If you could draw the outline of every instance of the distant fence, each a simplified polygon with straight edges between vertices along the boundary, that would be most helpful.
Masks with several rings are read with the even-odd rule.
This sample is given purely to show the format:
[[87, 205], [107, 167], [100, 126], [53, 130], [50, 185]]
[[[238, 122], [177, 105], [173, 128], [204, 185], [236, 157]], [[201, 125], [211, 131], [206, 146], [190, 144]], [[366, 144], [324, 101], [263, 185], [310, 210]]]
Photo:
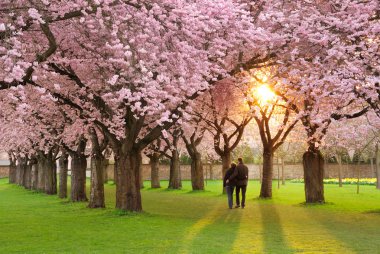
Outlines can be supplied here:
[[[360, 169], [360, 174], [362, 178], [370, 178], [375, 177], [375, 170], [369, 165], [366, 164], [362, 165], [342, 165], [342, 178], [352, 178], [357, 177], [357, 170]], [[284, 167], [284, 179], [291, 179], [304, 178], [303, 169], [301, 164], [286, 164]], [[222, 179], [222, 165], [214, 165], [213, 164], [211, 168], [210, 165], [204, 165], [204, 175], [206, 179]], [[327, 164], [325, 168], [325, 178], [337, 178], [338, 174], [339, 166], [336, 164]], [[262, 166], [251, 164], [248, 165], [249, 171], [249, 179], [260, 179], [260, 173], [259, 168], [263, 169]], [[191, 172], [190, 165], [181, 165], [181, 177], [183, 180], [187, 180], [191, 179]], [[160, 165], [160, 169], [159, 173], [160, 179], [165, 180], [169, 179], [169, 165]], [[150, 165], [143, 165], [143, 176], [144, 180], [150, 180]], [[113, 179], [114, 172], [113, 165], [109, 165], [107, 169], [107, 175], [109, 179]], [[274, 167], [273, 178], [276, 179], [278, 178], [278, 165], [275, 164]], [[280, 164], [280, 178], [282, 177], [281, 168]]]
[[0, 178], [4, 178], [9, 176], [9, 166], [0, 166]]
[[[357, 171], [359, 168], [361, 178], [371, 178], [376, 177], [375, 170], [372, 166], [367, 164], [359, 165], [353, 165], [343, 165], [342, 170], [342, 178], [353, 178], [357, 177]], [[285, 179], [294, 179], [303, 178], [303, 169], [301, 164], [286, 164], [284, 168], [284, 175]], [[221, 165], [204, 165], [204, 174], [206, 179], [222, 179]], [[337, 164], [327, 164], [325, 168], [325, 178], [337, 178], [339, 167]], [[259, 165], [250, 164], [248, 165], [249, 171], [249, 179], [260, 179]], [[187, 180], [191, 179], [191, 174], [190, 165], [181, 165], [181, 177], [183, 180]], [[169, 179], [169, 165], [160, 165], [160, 171], [159, 173], [160, 179], [165, 180]], [[150, 180], [150, 165], [143, 165], [143, 176], [144, 180]], [[8, 177], [9, 173], [9, 166], [0, 166], [0, 178]], [[114, 169], [113, 165], [108, 165], [107, 170], [107, 176], [110, 180], [114, 179]], [[278, 165], [274, 164], [273, 178], [278, 179]], [[89, 169], [87, 172], [87, 177], [91, 176]], [[280, 178], [282, 177], [281, 170], [281, 164], [280, 167]]]

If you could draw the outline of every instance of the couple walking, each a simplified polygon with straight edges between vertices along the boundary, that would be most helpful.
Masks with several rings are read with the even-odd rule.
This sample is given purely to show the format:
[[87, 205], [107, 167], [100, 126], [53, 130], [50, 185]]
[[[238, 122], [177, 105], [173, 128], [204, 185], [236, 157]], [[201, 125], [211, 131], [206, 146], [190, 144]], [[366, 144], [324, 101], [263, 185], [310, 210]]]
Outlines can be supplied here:
[[238, 158], [238, 166], [234, 163], [231, 164], [231, 168], [227, 170], [227, 171], [224, 177], [223, 185], [226, 189], [228, 197], [228, 204], [230, 209], [232, 209], [233, 203], [233, 193], [236, 186], [236, 204], [235, 208], [240, 208], [240, 190], [242, 194], [241, 208], [245, 208], [245, 197], [248, 180], [248, 170], [247, 166], [243, 164], [242, 158]]

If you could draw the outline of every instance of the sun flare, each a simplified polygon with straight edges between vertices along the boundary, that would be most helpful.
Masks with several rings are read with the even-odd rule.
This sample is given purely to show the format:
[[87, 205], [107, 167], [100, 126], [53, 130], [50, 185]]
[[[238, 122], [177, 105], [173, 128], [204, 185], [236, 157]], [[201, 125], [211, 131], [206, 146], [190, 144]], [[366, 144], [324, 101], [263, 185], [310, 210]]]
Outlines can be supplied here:
[[275, 96], [274, 92], [266, 85], [262, 85], [255, 89], [256, 96], [260, 101], [265, 102], [271, 101]]

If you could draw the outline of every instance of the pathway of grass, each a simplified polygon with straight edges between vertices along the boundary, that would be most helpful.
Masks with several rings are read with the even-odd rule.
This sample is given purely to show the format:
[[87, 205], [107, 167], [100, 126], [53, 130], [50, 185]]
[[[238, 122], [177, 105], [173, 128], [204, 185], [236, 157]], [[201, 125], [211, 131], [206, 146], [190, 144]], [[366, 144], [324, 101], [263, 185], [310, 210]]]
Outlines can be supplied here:
[[[247, 195], [248, 199], [246, 209], [227, 209], [226, 198], [220, 194], [221, 181], [209, 181], [205, 192], [191, 192], [190, 182], [184, 182], [184, 190], [176, 191], [163, 189], [155, 190], [147, 188], [143, 190], [143, 214], [124, 214], [113, 209], [115, 185], [106, 185], [107, 209], [89, 210], [84, 203], [76, 204], [50, 196], [26, 190], [21, 187], [7, 184], [7, 179], [0, 179], [0, 253], [264, 253], [380, 253], [380, 192], [372, 186], [362, 186], [360, 195], [355, 194], [355, 186], [345, 186], [341, 188], [334, 185], [326, 185], [327, 205], [307, 206], [300, 204], [303, 200], [303, 184], [288, 183], [279, 190], [274, 189], [274, 200], [259, 200], [255, 198], [259, 190], [259, 183], [250, 181]], [[161, 183], [166, 186], [166, 182]]]

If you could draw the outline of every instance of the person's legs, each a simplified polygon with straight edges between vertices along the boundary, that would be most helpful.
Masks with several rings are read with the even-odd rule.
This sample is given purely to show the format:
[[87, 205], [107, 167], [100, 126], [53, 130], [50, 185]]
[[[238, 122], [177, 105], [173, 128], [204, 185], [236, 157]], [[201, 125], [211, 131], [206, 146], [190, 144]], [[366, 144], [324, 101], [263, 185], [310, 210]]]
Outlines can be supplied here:
[[245, 202], [246, 192], [247, 186], [245, 185], [246, 186], [241, 186], [242, 196], [242, 200], [241, 205], [242, 203], [242, 208], [246, 207], [245, 206]]
[[240, 190], [240, 186], [236, 186], [236, 207], [239, 207], [240, 205], [240, 196], [239, 198]]
[[232, 208], [233, 204], [233, 187], [229, 186], [226, 186], [226, 190], [228, 198], [228, 205], [230, 209]]

